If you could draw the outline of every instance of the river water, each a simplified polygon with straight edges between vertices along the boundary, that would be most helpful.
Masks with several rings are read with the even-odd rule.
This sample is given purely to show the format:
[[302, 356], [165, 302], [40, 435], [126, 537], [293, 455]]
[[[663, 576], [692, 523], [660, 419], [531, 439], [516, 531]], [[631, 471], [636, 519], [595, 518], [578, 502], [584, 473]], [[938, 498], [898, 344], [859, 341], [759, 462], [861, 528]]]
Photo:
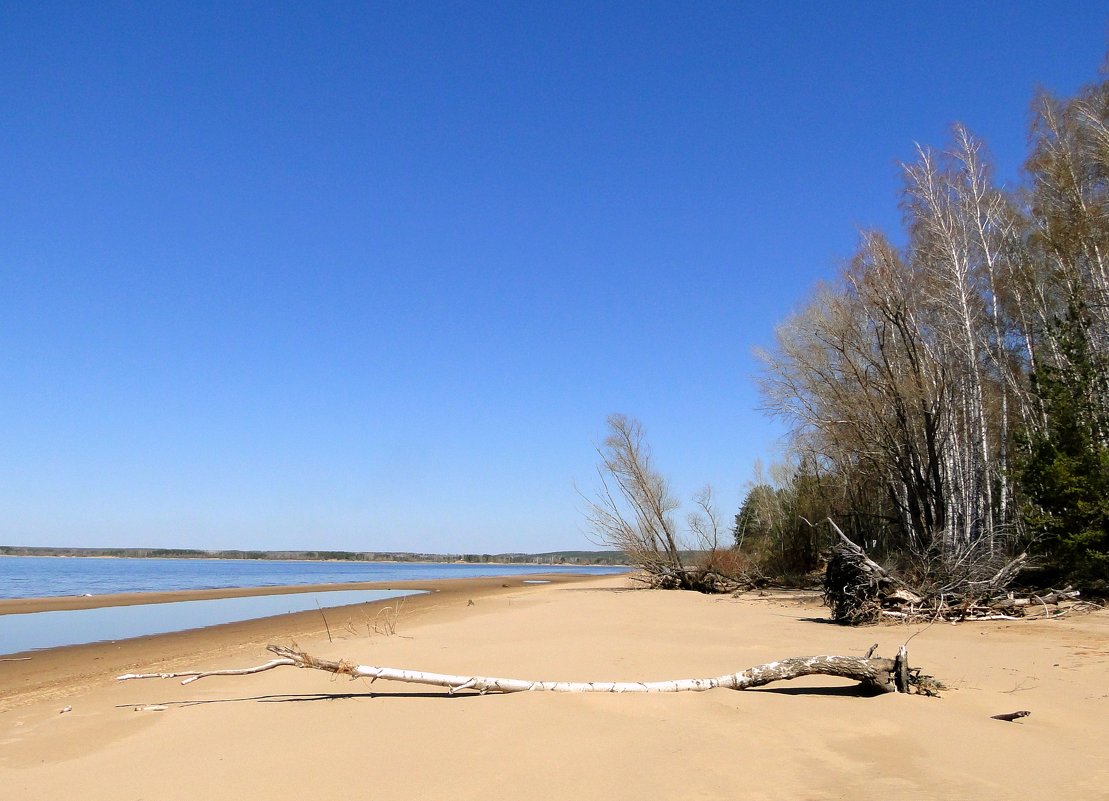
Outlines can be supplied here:
[[[626, 572], [627, 568], [530, 565], [325, 562], [252, 560], [26, 557], [0, 557], [0, 598], [15, 598], [145, 592], [215, 588], [282, 586], [374, 581], [379, 582], [505, 576], [551, 572], [604, 575]], [[340, 590], [110, 607], [87, 610], [51, 611], [0, 615], [0, 655], [66, 645], [125, 639], [302, 611], [378, 601], [403, 596], [412, 591], [380, 590]], [[372, 620], [354, 610], [344, 610], [352, 625], [372, 625]]]
[[254, 587], [375, 581], [380, 582], [517, 575], [540, 572], [561, 572], [600, 575], [627, 572], [623, 567], [437, 563], [333, 562], [218, 559], [170, 559], [31, 557], [0, 557], [0, 598], [17, 598], [237, 587]]

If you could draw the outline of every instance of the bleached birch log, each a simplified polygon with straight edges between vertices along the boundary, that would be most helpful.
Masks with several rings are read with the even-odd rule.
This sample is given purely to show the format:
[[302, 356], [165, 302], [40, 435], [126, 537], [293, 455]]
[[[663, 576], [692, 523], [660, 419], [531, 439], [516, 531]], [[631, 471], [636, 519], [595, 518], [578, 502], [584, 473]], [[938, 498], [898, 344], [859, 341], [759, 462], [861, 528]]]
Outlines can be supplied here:
[[648, 693], [698, 691], [720, 688], [743, 690], [810, 675], [827, 675], [856, 680], [872, 690], [883, 692], [908, 692], [910, 683], [907, 653], [903, 647], [895, 659], [847, 656], [824, 656], [794, 657], [715, 677], [648, 682], [565, 682], [433, 673], [385, 667], [358, 665], [315, 658], [305, 653], [281, 646], [270, 645], [267, 649], [279, 657], [260, 665], [242, 669], [142, 674], [127, 674], [117, 677], [119, 681], [146, 678], [184, 678], [182, 685], [208, 676], [247, 675], [285, 666], [314, 669], [355, 678], [379, 679], [444, 687], [451, 693], [466, 690], [503, 693], [540, 691], [572, 693], [600, 692], [605, 693]]

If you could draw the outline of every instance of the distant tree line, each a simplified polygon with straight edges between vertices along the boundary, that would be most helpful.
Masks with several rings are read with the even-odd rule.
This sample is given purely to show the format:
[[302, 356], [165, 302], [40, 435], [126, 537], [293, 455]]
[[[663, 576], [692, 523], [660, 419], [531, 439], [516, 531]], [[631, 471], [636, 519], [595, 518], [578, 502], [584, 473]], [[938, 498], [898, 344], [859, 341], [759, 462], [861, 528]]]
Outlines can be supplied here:
[[472, 563], [501, 564], [574, 565], [624, 565], [628, 563], [625, 555], [618, 551], [560, 551], [535, 554], [519, 553], [497, 554], [445, 554], [394, 552], [217, 550], [163, 548], [77, 548], [30, 546], [0, 546], [0, 556], [60, 556], [83, 557], [248, 559], [268, 560], [311, 561]]

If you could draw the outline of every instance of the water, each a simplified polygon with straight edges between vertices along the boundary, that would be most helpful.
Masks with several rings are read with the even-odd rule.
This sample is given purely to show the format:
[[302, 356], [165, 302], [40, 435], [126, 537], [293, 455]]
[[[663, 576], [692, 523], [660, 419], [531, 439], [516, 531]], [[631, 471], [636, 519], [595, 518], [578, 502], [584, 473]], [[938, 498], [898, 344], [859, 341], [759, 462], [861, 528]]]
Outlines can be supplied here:
[[[118, 640], [322, 608], [378, 601], [418, 593], [410, 591], [376, 590], [348, 590], [149, 604], [79, 610], [0, 615], [0, 655], [66, 645]], [[332, 628], [342, 627], [350, 617], [359, 628], [366, 626], [365, 619], [355, 610], [344, 610], [343, 614], [331, 617]]]
[[602, 575], [626, 572], [624, 567], [434, 563], [319, 562], [259, 560], [15, 557], [0, 557], [0, 598], [12, 598], [142, 592], [235, 587], [250, 587], [376, 581], [386, 582], [451, 578], [507, 576], [541, 572], [560, 572]]

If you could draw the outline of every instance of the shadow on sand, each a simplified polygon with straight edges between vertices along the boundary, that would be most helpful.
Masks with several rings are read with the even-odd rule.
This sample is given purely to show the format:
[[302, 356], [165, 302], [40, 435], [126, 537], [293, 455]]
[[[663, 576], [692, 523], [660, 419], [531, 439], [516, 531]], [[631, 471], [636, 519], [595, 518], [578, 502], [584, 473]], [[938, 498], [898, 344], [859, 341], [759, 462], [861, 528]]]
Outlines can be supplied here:
[[[425, 692], [364, 692], [263, 695], [232, 698], [165, 701], [119, 704], [115, 707], [122, 709], [147, 706], [182, 707], [198, 705], [251, 702], [260, 703], [287, 703], [320, 702], [347, 700], [416, 699], [457, 699], [481, 697], [482, 693], [467, 691], [454, 693], [429, 691]], [[855, 698], [876, 696], [883, 693], [859, 684], [855, 685], [804, 687], [800, 686], [762, 687], [745, 690], [738, 692], [765, 693], [799, 696], [847, 697]], [[487, 693], [486, 697], [508, 696], [516, 693]]]
[[164, 701], [121, 704], [114, 705], [121, 709], [151, 706], [180, 707], [200, 705], [249, 702], [264, 703], [315, 702], [362, 699], [368, 700], [394, 698], [412, 699], [417, 698], [434, 698], [453, 699], [479, 697], [481, 693], [464, 691], [452, 694], [444, 692], [368, 692], [264, 695], [230, 698]]

